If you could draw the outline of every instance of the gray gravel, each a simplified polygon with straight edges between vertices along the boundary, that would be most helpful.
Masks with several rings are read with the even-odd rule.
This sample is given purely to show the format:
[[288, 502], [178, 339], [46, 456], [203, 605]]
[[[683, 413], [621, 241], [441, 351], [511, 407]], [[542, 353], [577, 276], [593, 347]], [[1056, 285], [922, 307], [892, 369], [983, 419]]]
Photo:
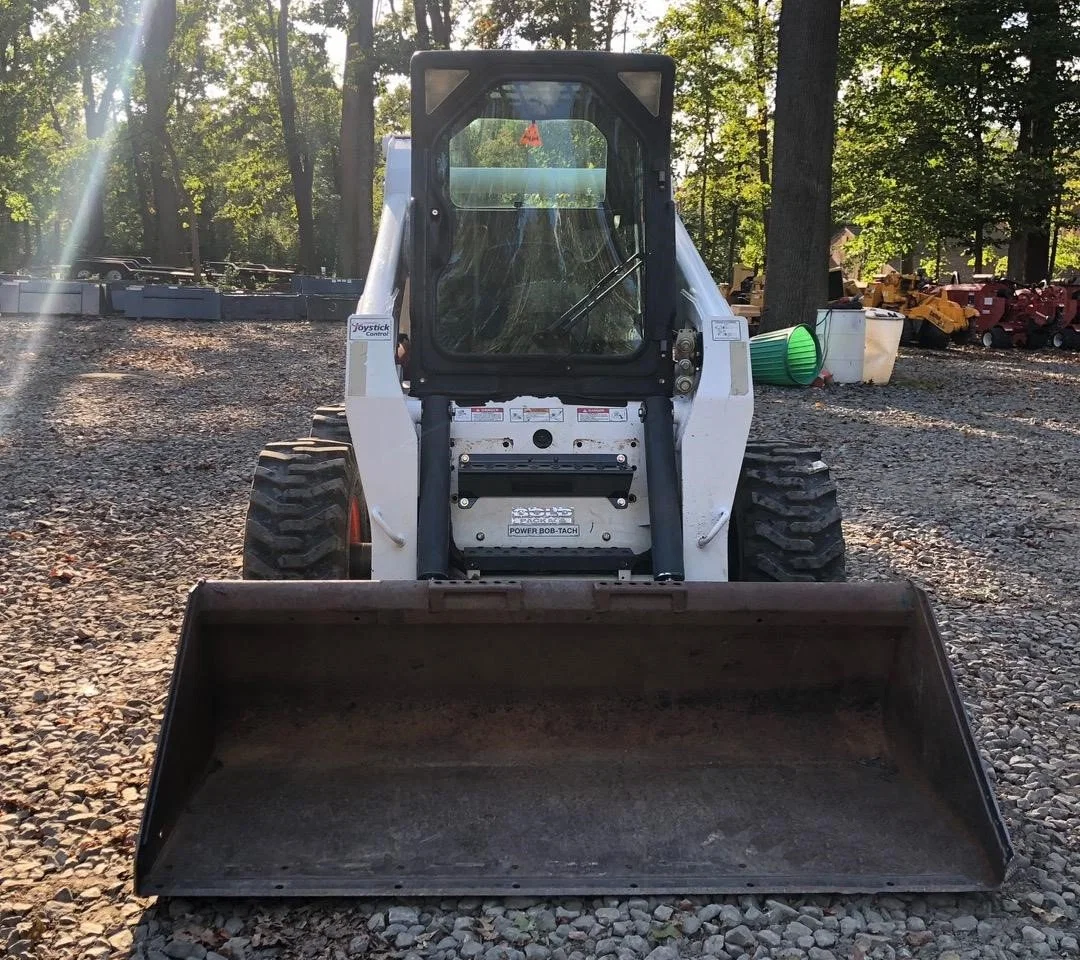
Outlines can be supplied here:
[[1016, 871], [1002, 895], [984, 896], [627, 899], [377, 902], [143, 901], [130, 893], [130, 860], [186, 591], [197, 577], [236, 577], [250, 468], [261, 443], [301, 432], [314, 406], [337, 396], [342, 375], [342, 328], [301, 324], [159, 324], [66, 322], [48, 326], [37, 340], [30, 319], [0, 320], [0, 416], [12, 399], [9, 383], [24, 384], [0, 433], [0, 899], [0, 955], [51, 958], [404, 958], [507, 960], [671, 960], [687, 956], [828, 960], [907, 957], [946, 959], [1080, 956], [1080, 614], [1077, 594], [1080, 521], [1075, 473], [1080, 465], [1080, 357], [1050, 353], [904, 352], [890, 387], [839, 387], [801, 392], [767, 388], [759, 392], [757, 432], [819, 442], [840, 483], [853, 579], [913, 578], [931, 591], [955, 669], [1019, 853]]

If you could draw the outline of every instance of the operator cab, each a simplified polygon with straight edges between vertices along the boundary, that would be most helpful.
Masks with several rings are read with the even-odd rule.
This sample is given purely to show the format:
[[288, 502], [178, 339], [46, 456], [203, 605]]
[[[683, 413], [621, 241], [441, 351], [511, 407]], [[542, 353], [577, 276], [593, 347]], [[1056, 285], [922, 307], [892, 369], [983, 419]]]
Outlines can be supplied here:
[[413, 60], [413, 264], [411, 275], [412, 394], [491, 399], [532, 394], [600, 400], [671, 394], [670, 377], [662, 375], [662, 358], [674, 324], [674, 215], [669, 176], [673, 64], [660, 56], [502, 51], [451, 53], [418, 53]]

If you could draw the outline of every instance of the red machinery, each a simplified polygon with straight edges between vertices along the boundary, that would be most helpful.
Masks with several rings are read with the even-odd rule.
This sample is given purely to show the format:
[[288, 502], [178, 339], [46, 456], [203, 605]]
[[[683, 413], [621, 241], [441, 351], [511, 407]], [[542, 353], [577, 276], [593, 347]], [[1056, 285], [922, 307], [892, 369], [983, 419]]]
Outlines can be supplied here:
[[1055, 347], [1074, 350], [1080, 349], [1080, 283], [1075, 279], [1067, 281], [1060, 281], [1046, 288], [1044, 294], [1046, 306], [1051, 310], [1055, 326], [1052, 342]]
[[1035, 349], [1048, 345], [1054, 323], [1055, 309], [1048, 300], [1045, 289], [1033, 288], [1018, 288], [1014, 280], [977, 276], [975, 285], [962, 285], [965, 295], [974, 295], [974, 306], [979, 312], [975, 325], [976, 338], [986, 347], [1006, 348], [1017, 347]]

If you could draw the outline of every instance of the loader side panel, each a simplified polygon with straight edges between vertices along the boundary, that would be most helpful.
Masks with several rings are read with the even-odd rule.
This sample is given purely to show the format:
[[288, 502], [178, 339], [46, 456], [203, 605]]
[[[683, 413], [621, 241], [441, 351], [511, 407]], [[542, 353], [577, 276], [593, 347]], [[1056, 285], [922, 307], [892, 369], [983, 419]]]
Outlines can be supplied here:
[[983, 890], [1000, 885], [1011, 850], [923, 595], [907, 584], [656, 584], [542, 580], [462, 583], [206, 583], [195, 589], [139, 847], [136, 888], [143, 895], [555, 895], [699, 892]]

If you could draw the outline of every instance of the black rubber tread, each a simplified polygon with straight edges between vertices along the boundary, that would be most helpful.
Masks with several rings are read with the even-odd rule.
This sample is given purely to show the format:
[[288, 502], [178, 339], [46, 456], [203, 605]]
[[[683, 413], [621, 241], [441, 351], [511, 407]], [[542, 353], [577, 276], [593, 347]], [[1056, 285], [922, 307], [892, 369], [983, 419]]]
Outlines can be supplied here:
[[[1000, 325], [996, 325], [989, 330], [991, 341], [990, 347], [1001, 349], [1011, 349], [1014, 345], [1012, 336]], [[985, 334], [984, 332], [984, 347], [985, 345]]]
[[259, 456], [252, 483], [244, 537], [243, 572], [244, 579], [271, 580], [348, 579], [350, 575], [349, 500], [362, 497], [359, 474], [351, 446], [307, 437], [300, 440], [268, 444]]
[[788, 440], [748, 441], [735, 499], [729, 541], [730, 579], [744, 581], [845, 581], [845, 548], [836, 488], [818, 449]]
[[919, 345], [925, 348], [934, 349], [946, 349], [949, 345], [950, 340], [949, 336], [942, 331], [929, 320], [924, 319], [919, 334]]
[[1036, 350], [1045, 348], [1049, 344], [1051, 336], [1050, 330], [1046, 327], [1032, 324], [1028, 327], [1026, 341], [1024, 345], [1026, 349]]
[[1070, 327], [1058, 331], [1055, 335], [1055, 339], [1060, 338], [1061, 340], [1060, 349], [1071, 350], [1075, 350], [1080, 349], [1080, 332]]
[[[318, 407], [313, 414], [310, 435], [315, 438], [348, 445], [352, 444], [352, 437], [348, 425], [344, 404], [330, 404]], [[351, 569], [351, 579], [370, 579], [371, 571], [371, 548], [370, 541], [365, 541], [362, 550], [353, 550]], [[361, 496], [360, 502], [363, 531], [370, 538], [371, 525], [365, 497]]]
[[321, 439], [351, 444], [351, 436], [346, 418], [344, 405], [340, 404], [319, 406], [313, 415], [310, 436]]

